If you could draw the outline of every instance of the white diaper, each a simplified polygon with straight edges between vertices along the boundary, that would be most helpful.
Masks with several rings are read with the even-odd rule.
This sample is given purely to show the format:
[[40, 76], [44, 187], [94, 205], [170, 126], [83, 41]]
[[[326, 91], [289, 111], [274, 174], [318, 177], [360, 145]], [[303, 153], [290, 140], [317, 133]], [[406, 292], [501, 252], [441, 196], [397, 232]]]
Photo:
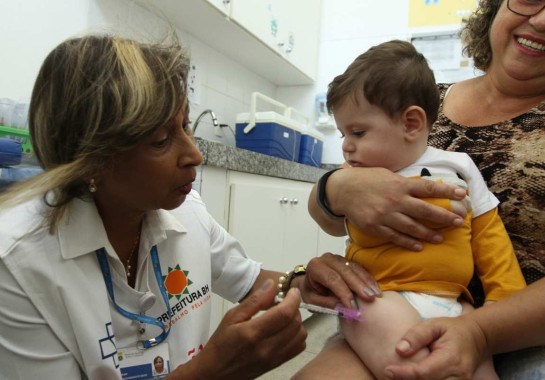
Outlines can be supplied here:
[[456, 317], [462, 314], [462, 306], [456, 299], [435, 296], [427, 294], [407, 291], [400, 291], [399, 294], [407, 300], [419, 313], [422, 319], [426, 319], [440, 317]]

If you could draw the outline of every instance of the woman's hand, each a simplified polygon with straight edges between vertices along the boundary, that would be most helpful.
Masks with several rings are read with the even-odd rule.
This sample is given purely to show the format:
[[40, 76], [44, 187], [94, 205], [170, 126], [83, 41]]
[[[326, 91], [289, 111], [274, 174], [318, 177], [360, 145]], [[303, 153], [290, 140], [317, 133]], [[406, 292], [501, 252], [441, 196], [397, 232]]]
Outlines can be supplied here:
[[359, 265], [355, 263], [350, 263], [342, 256], [330, 253], [324, 253], [322, 256], [311, 259], [307, 265], [307, 272], [305, 276], [296, 277], [292, 282], [292, 286], [298, 287], [301, 291], [302, 297], [305, 302], [332, 308], [341, 303], [346, 307], [355, 308], [354, 294], [367, 301], [371, 301], [377, 296], [381, 295], [378, 285], [371, 275]]
[[276, 367], [300, 353], [305, 349], [305, 342], [307, 334], [302, 324], [301, 316], [298, 309], [301, 299], [298, 289], [290, 290], [283, 301], [271, 307], [259, 316], [255, 316], [257, 312], [270, 306], [274, 299], [276, 290], [274, 281], [269, 279], [263, 283], [262, 287], [248, 296], [238, 305], [228, 311], [218, 327], [202, 351], [188, 363], [177, 368], [168, 379], [252, 379]]
[[419, 362], [407, 362], [406, 364], [392, 365], [386, 368], [386, 378], [400, 380], [417, 380], [424, 379], [428, 380], [451, 379], [472, 379], [475, 370], [485, 356], [486, 346], [486, 339], [484, 334], [477, 323], [470, 318], [459, 317], [457, 318], [441, 318], [428, 320], [410, 329], [396, 348], [397, 353], [405, 357], [409, 357], [420, 349], [427, 346], [430, 348], [431, 354]]
[[[329, 178], [326, 187], [327, 202], [336, 215], [345, 215], [354, 225], [370, 234], [381, 237], [395, 244], [417, 252], [422, 249], [422, 240], [437, 243], [442, 242], [442, 236], [436, 231], [425, 226], [418, 220], [427, 220], [437, 225], [458, 226], [463, 223], [463, 218], [443, 208], [429, 204], [419, 198], [447, 198], [458, 201], [464, 199], [466, 191], [453, 185], [424, 180], [405, 178], [382, 168], [348, 168], [334, 172]], [[334, 220], [326, 215], [317, 204], [314, 188], [309, 200], [309, 212], [325, 231], [338, 236], [344, 228], [343, 219]]]

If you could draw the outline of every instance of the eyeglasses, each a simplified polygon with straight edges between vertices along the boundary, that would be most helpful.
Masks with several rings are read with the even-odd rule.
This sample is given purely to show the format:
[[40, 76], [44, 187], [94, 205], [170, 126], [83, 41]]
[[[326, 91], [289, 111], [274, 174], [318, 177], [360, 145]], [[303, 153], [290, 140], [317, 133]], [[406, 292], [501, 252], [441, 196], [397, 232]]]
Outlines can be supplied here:
[[524, 16], [533, 16], [537, 14], [545, 8], [545, 0], [507, 0], [507, 6], [509, 10], [516, 14]]

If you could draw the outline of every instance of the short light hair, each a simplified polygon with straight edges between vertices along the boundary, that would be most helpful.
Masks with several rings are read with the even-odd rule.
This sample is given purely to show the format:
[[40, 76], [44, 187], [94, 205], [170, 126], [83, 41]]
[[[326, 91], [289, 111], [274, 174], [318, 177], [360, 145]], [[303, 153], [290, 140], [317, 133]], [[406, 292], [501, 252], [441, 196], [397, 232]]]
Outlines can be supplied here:
[[336, 77], [329, 85], [327, 95], [327, 108], [330, 113], [335, 113], [335, 107], [350, 96], [357, 105], [357, 95], [362, 92], [364, 97], [370, 104], [380, 107], [388, 115], [393, 118], [400, 116], [403, 111], [414, 105], [421, 107], [426, 113], [428, 126], [430, 129], [437, 118], [439, 105], [439, 94], [433, 72], [430, 68], [424, 56], [416, 50], [412, 44], [406, 41], [393, 40], [374, 46], [359, 56], [350, 64], [344, 73]]
[[[174, 118], [187, 104], [187, 76], [189, 68], [189, 57], [172, 34], [167, 43], [149, 44], [109, 35], [90, 35], [64, 41], [50, 52], [39, 71], [32, 94], [29, 112], [29, 130], [36, 157], [44, 169], [44, 173], [18, 186], [17, 192], [10, 192], [2, 197], [3, 206], [22, 202], [42, 193], [51, 210], [48, 223], [53, 231], [66, 206], [74, 197], [85, 197], [89, 195], [86, 180], [100, 173], [101, 169], [113, 163], [117, 154], [132, 148], [160, 127], [171, 125]], [[45, 196], [53, 190], [55, 197]]]

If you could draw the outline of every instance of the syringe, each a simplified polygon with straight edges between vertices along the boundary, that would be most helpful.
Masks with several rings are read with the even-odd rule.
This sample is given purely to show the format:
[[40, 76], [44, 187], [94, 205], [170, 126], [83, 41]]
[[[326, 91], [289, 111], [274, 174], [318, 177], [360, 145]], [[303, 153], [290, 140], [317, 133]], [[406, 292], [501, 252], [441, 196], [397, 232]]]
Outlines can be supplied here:
[[[301, 302], [299, 307], [307, 310], [311, 312], [333, 315], [349, 320], [356, 321], [362, 321], [362, 309], [353, 309], [344, 307], [339, 305], [333, 309], [328, 308], [312, 304]], [[278, 303], [282, 301], [282, 298], [276, 297], [275, 301]]]

